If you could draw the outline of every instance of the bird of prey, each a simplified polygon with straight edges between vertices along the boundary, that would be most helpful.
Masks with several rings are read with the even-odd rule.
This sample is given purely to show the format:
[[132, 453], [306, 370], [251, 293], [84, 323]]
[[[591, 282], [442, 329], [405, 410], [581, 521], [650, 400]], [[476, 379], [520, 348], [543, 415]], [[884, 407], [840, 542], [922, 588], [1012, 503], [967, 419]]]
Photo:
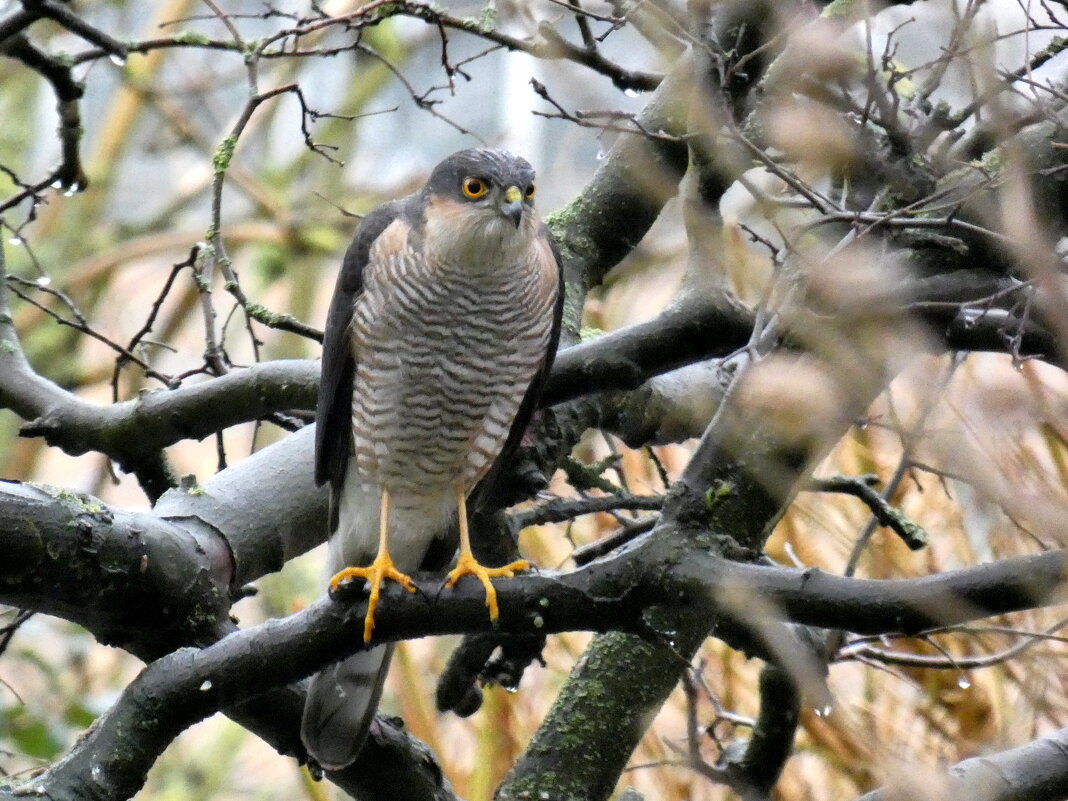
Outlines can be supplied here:
[[[419, 569], [434, 542], [458, 522], [460, 553], [447, 585], [471, 574], [482, 582], [491, 619], [499, 615], [492, 579], [529, 567], [522, 561], [491, 569], [479, 564], [471, 552], [465, 503], [475, 486], [518, 447], [551, 366], [559, 337], [563, 300], [561, 261], [553, 239], [534, 208], [535, 174], [527, 160], [499, 150], [477, 149], [455, 152], [436, 166], [421, 191], [378, 207], [364, 218], [345, 256], [327, 319], [316, 420], [316, 483], [331, 485], [330, 586], [361, 577], [371, 584], [363, 636], [370, 641], [381, 583], [389, 578], [414, 591], [408, 572]], [[377, 707], [391, 650], [388, 644], [357, 653], [317, 674], [310, 685], [301, 732], [306, 746], [323, 768], [338, 769], [355, 760]]]

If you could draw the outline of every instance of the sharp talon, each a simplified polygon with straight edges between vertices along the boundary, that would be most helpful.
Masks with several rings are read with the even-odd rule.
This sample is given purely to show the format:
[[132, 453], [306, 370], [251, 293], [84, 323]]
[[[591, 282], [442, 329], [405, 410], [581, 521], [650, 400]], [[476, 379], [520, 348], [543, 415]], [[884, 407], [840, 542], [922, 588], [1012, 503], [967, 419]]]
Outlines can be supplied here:
[[380, 594], [381, 585], [386, 579], [390, 579], [401, 585], [410, 592], [415, 592], [415, 587], [410, 577], [397, 570], [388, 553], [380, 553], [371, 565], [364, 567], [346, 567], [333, 576], [329, 583], [331, 592], [335, 592], [342, 583], [358, 578], [366, 580], [370, 586], [367, 611], [364, 626], [364, 641], [369, 643], [374, 627], [374, 613]]
[[504, 566], [491, 568], [483, 566], [474, 558], [473, 554], [467, 552], [460, 555], [457, 565], [448, 575], [446, 586], [451, 588], [461, 578], [466, 575], [472, 575], [477, 577], [483, 585], [486, 595], [486, 603], [491, 621], [496, 621], [499, 615], [496, 592], [490, 580], [492, 578], [503, 577], [512, 578], [516, 572], [528, 570], [530, 566], [526, 560], [519, 560]]
[[367, 578], [358, 568], [354, 568], [348, 567], [341, 570], [330, 579], [329, 584], [329, 592], [332, 596], [345, 586], [359, 578]]

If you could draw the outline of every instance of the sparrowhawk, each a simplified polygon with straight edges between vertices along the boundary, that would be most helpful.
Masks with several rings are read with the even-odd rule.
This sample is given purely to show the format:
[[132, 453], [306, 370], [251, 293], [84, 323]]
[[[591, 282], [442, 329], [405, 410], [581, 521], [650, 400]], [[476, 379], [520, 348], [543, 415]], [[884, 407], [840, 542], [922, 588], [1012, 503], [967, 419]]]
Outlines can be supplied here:
[[[534, 208], [535, 174], [528, 161], [503, 151], [478, 149], [456, 152], [437, 165], [421, 191], [375, 208], [364, 218], [344, 258], [327, 321], [323, 348], [316, 440], [316, 482], [331, 484], [330, 588], [352, 578], [367, 578], [371, 589], [363, 636], [370, 641], [381, 582], [388, 578], [414, 590], [407, 573], [420, 567], [434, 541], [458, 522], [460, 553], [447, 585], [470, 573], [483, 583], [491, 619], [498, 616], [496, 593], [489, 579], [527, 568], [525, 561], [490, 569], [476, 562], [470, 547], [466, 503], [476, 484], [518, 447], [550, 368], [558, 341], [563, 299], [561, 263], [554, 241]], [[311, 754], [327, 769], [341, 768], [355, 760], [377, 706], [392, 646], [377, 646], [332, 665], [311, 680], [301, 733]]]

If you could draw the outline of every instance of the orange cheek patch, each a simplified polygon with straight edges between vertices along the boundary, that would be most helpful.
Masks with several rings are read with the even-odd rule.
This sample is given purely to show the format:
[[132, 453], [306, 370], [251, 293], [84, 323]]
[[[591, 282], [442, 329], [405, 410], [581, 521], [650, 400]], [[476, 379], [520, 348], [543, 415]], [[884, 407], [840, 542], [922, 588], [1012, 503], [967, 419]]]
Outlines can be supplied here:
[[433, 195], [427, 204], [426, 211], [426, 223], [424, 231], [424, 253], [428, 254], [448, 252], [453, 249], [457, 242], [470, 235], [472, 225], [477, 223], [479, 215], [471, 204], [465, 202]]
[[400, 219], [396, 219], [375, 239], [370, 255], [370, 260], [378, 261], [385, 255], [398, 253], [407, 249], [407, 242], [410, 231], [410, 226]]
[[547, 294], [554, 294], [558, 289], [558, 269], [556, 259], [547, 236], [539, 235], [535, 240], [534, 244], [537, 255], [537, 261], [540, 267], [541, 288]]

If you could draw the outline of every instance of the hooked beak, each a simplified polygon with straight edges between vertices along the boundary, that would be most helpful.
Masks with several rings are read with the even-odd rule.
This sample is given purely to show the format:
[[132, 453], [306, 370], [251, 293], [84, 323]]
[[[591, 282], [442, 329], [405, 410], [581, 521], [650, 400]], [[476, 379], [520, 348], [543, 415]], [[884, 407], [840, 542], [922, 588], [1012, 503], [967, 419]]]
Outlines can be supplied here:
[[509, 186], [504, 193], [504, 200], [499, 209], [504, 216], [513, 222], [516, 228], [519, 227], [523, 211], [522, 194], [518, 187], [514, 186]]

